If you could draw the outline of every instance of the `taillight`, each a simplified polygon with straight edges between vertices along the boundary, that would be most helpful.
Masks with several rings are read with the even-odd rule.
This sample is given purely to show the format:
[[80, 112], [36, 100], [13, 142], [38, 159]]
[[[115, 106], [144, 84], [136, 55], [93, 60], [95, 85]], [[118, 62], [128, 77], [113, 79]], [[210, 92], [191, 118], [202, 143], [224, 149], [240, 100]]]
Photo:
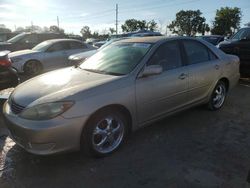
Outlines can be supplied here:
[[9, 59], [0, 59], [0, 64], [1, 66], [10, 67], [11, 65], [11, 60]]

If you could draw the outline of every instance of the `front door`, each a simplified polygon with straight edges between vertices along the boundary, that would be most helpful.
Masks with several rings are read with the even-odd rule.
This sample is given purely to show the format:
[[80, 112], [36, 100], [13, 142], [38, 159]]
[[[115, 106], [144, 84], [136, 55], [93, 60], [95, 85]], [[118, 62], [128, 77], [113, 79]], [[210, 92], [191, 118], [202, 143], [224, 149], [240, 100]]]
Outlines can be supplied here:
[[149, 61], [146, 66], [153, 65], [160, 65], [163, 67], [163, 71], [161, 74], [152, 76], [137, 78], [136, 83], [136, 92], [137, 112], [138, 122], [141, 124], [151, 120], [181, 107], [185, 105], [187, 99], [188, 81], [188, 74], [187, 69], [182, 63], [182, 58], [180, 50], [180, 46], [178, 41], [168, 41], [161, 45], [154, 53]]
[[43, 59], [44, 69], [53, 69], [57, 68], [64, 67], [67, 65], [68, 59], [67, 51], [69, 47], [67, 42], [62, 41], [54, 43], [45, 53], [44, 52]]

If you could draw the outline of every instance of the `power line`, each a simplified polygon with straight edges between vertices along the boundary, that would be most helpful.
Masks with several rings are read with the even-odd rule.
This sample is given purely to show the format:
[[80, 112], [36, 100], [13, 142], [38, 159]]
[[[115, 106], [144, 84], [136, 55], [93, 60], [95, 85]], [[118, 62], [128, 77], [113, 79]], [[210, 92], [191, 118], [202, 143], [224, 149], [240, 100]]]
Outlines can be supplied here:
[[116, 34], [118, 34], [118, 4], [116, 4], [116, 25], [115, 23], [116, 27]]
[[[142, 11], [143, 10], [150, 10], [163, 8], [176, 6], [180, 5], [193, 3], [201, 0], [189, 0], [191, 1], [187, 1], [173, 4], [160, 5], [152, 6], [148, 7], [148, 6], [143, 7], [142, 5], [142, 8], [137, 8], [136, 10]], [[122, 13], [129, 12], [132, 10], [130, 9], [131, 10], [126, 9], [124, 10], [119, 11]]]

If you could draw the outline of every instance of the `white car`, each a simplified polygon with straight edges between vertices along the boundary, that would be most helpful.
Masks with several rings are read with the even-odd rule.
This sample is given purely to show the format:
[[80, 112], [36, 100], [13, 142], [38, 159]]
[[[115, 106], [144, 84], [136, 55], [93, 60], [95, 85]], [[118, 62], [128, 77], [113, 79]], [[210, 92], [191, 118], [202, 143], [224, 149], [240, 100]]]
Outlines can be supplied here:
[[50, 70], [67, 66], [70, 66], [68, 59], [69, 56], [76, 53], [89, 51], [95, 49], [93, 46], [87, 44], [77, 40], [71, 39], [55, 39], [51, 40], [48, 40], [41, 43], [36, 46], [30, 50], [23, 50], [10, 53], [9, 57], [12, 61], [12, 66], [19, 72], [24, 73], [28, 75], [35, 75], [40, 73], [44, 71]]

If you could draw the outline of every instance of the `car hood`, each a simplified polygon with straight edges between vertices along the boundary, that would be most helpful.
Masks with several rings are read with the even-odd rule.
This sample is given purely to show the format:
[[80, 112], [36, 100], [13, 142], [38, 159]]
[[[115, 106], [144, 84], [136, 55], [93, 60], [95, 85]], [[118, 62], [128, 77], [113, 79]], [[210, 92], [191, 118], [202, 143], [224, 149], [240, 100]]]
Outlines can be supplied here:
[[10, 45], [12, 43], [6, 42], [0, 42], [0, 46], [3, 45]]
[[27, 49], [26, 50], [22, 50], [9, 53], [9, 56], [10, 58], [18, 56], [28, 55], [38, 53], [38, 52], [33, 50]]
[[[116, 80], [120, 78], [119, 76], [106, 75], [85, 71], [79, 68], [69, 67], [71, 68], [66, 68], [54, 71], [38, 76], [23, 83], [16, 88], [11, 95], [10, 99], [15, 101], [18, 104], [25, 107], [48, 102], [53, 102], [63, 100], [71, 100], [75, 94], [81, 92], [88, 93], [88, 91], [94, 88]], [[82, 94], [79, 96], [84, 97]], [[94, 93], [92, 91], [91, 95]]]
[[0, 51], [3, 50], [11, 50], [12, 44], [13, 43], [4, 42], [0, 42]]
[[71, 55], [69, 58], [71, 60], [78, 59], [87, 58], [91, 56], [97, 52], [96, 48], [95, 50], [91, 50], [86, 52], [83, 52]]

